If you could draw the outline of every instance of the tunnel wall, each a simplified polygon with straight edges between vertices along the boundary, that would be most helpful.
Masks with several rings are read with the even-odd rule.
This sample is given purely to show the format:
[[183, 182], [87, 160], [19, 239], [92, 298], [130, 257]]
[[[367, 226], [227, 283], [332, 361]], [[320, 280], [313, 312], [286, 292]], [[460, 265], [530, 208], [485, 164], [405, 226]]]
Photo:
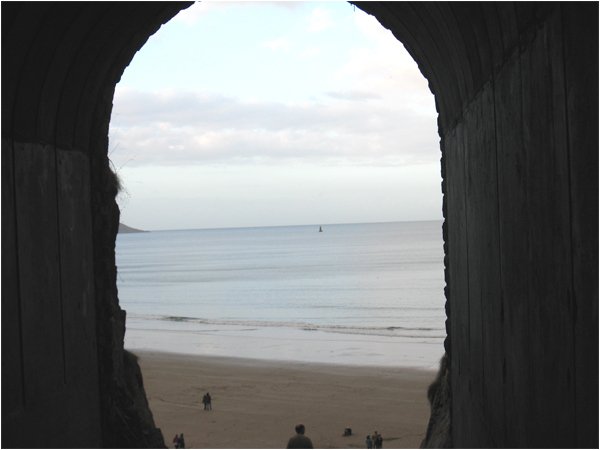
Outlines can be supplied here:
[[568, 447], [577, 440], [577, 428], [583, 424], [577, 416], [577, 357], [589, 358], [594, 350], [586, 339], [578, 343], [577, 324], [586, 317], [578, 317], [578, 307], [586, 304], [588, 299], [578, 298], [573, 278], [573, 219], [571, 212], [571, 180], [579, 176], [570, 170], [570, 150], [586, 157], [597, 166], [597, 147], [570, 149], [567, 119], [571, 112], [566, 107], [566, 86], [560, 10], [556, 9], [528, 40], [521, 43], [463, 113], [463, 119], [444, 136], [448, 204], [461, 206], [448, 209], [449, 251], [449, 275], [451, 314], [453, 415], [467, 420], [454, 422], [455, 443], [464, 446]]
[[[373, 15], [402, 41], [419, 65], [435, 95], [442, 152], [447, 313], [446, 351], [450, 357], [452, 404], [452, 440], [455, 447], [598, 447], [598, 3], [356, 2], [358, 7]], [[109, 122], [115, 85], [137, 50], [161, 25], [188, 4], [171, 2], [54, 2], [34, 3], [2, 2], [2, 435], [4, 447], [145, 447], [165, 445], [155, 433], [151, 412], [143, 407], [143, 385], [132, 394], [123, 346], [125, 314], [118, 305], [114, 248], [118, 215], [107, 155]]]
[[120, 213], [114, 199], [116, 192], [107, 157], [108, 130], [115, 85], [135, 53], [158, 28], [189, 3], [85, 2], [2, 2], [2, 447], [11, 448], [165, 447], [160, 431], [155, 429], [150, 409], [136, 406], [144, 403], [143, 386], [136, 385], [136, 368], [123, 352], [126, 313], [118, 305], [114, 248]]
[[455, 447], [598, 447], [598, 85], [598, 4], [567, 3], [452, 3], [448, 4], [360, 3], [356, 4], [377, 17], [407, 46], [436, 94], [442, 150], [447, 311], [448, 315], [446, 348], [451, 360], [452, 440]]

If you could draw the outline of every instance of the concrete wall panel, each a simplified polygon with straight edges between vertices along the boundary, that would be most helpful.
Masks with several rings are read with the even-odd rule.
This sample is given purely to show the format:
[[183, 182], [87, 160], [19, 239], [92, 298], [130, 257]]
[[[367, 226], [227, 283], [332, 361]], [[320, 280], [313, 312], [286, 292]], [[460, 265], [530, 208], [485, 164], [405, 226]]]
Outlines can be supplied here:
[[[470, 25], [468, 30], [463, 30], [459, 19], [461, 13], [452, 2], [431, 2], [429, 8], [435, 21], [443, 30], [444, 42], [446, 53], [450, 58], [452, 70], [456, 77], [457, 81], [457, 85], [461, 91], [461, 98], [463, 103], [467, 99], [472, 98], [476, 93], [479, 87], [475, 85], [476, 77], [475, 73], [479, 73], [479, 81], [481, 81], [481, 66], [477, 52], [476, 47], [478, 43], [468, 36], [472, 31]], [[473, 11], [468, 18], [463, 17], [461, 21], [468, 20], [472, 17]]]
[[25, 404], [34, 403], [48, 394], [61, 389], [65, 381], [64, 366], [64, 346], [62, 330], [62, 321], [61, 284], [59, 257], [55, 162], [55, 151], [53, 147], [33, 144], [15, 144], [16, 213], [20, 292], [21, 320], [23, 343], [25, 394]]
[[598, 169], [599, 165], [598, 138], [598, 3], [577, 4], [562, 4], [561, 15], [563, 26], [568, 137], [570, 189], [570, 205], [572, 244], [574, 346], [575, 372], [577, 444], [581, 447], [598, 448], [598, 378], [598, 332], [599, 301], [598, 290]]
[[60, 114], [60, 100], [69, 90], [69, 85], [64, 85], [67, 74], [75, 67], [74, 60], [79, 53], [85, 53], [82, 38], [90, 32], [90, 23], [106, 14], [109, 7], [105, 2], [90, 2], [86, 5], [80, 4], [74, 4], [69, 15], [73, 15], [73, 19], [65, 23], [61, 37], [53, 52], [52, 57], [43, 81], [43, 87], [37, 119], [37, 133], [40, 139], [45, 142], [51, 142], [55, 140], [57, 131], [57, 119]]
[[506, 62], [503, 68], [495, 78], [495, 95], [494, 100], [497, 154], [500, 255], [500, 270], [503, 313], [502, 318], [504, 343], [506, 351], [502, 356], [504, 387], [504, 396], [497, 401], [504, 401], [506, 406], [505, 434], [512, 446], [527, 447], [527, 412], [523, 409], [511, 410], [510, 405], [516, 405], [528, 396], [527, 379], [527, 370], [519, 370], [527, 367], [527, 356], [526, 351], [528, 330], [519, 323], [527, 308], [527, 294], [530, 272], [533, 268], [528, 258], [528, 242], [524, 230], [527, 226], [527, 209], [525, 187], [525, 161], [523, 152], [522, 97], [520, 73], [520, 59], [515, 56]]
[[517, 24], [517, 20], [514, 2], [507, 2], [501, 5], [496, 2], [496, 10], [499, 21], [502, 34], [503, 60], [506, 60], [508, 56], [513, 53], [518, 44], [519, 32]]
[[[526, 407], [529, 411], [529, 445], [568, 447], [575, 440], [573, 334], [573, 324], [564, 318], [573, 317], [571, 288], [572, 279], [570, 234], [569, 187], [565, 98], [560, 15], [556, 10], [546, 24], [538, 30], [532, 41], [521, 55], [524, 135], [523, 144], [527, 168], [525, 173], [527, 202], [529, 256], [532, 266], [528, 292], [528, 310], [522, 326], [529, 330], [528, 348], [529, 356], [529, 401]], [[557, 408], [562, 412], [551, 417], [546, 412]]]
[[[50, 4], [40, 3], [37, 9], [26, 8], [21, 2], [12, 2], [2, 5], [2, 80], [11, 80], [13, 84], [2, 83], [2, 136], [25, 137], [27, 131], [20, 128], [21, 124], [17, 124], [15, 118], [19, 115], [32, 117], [31, 113], [27, 113], [28, 109], [35, 110], [37, 105], [30, 103], [31, 97], [28, 92], [21, 93], [19, 87], [23, 85], [21, 76], [26, 70], [27, 60], [31, 57], [30, 50], [38, 38], [38, 32], [51, 8]], [[22, 124], [23, 127], [31, 127], [32, 121]], [[32, 120], [35, 122], [35, 115]], [[21, 139], [22, 142], [28, 139]]]
[[[502, 64], [504, 57], [504, 49], [501, 22], [498, 13], [497, 5], [493, 2], [480, 2], [478, 4], [481, 9], [481, 13], [483, 17], [482, 29], [478, 29], [477, 34], [477, 39], [487, 39], [489, 51], [487, 54], [490, 59], [490, 67], [489, 73], [495, 72]], [[487, 32], [487, 38], [482, 35]]]
[[504, 346], [501, 320], [502, 314], [502, 290], [498, 275], [500, 268], [498, 215], [497, 169], [494, 114], [494, 100], [493, 85], [489, 83], [465, 113], [465, 135], [472, 137], [465, 140], [466, 203], [469, 245], [468, 263], [469, 271], [469, 300], [471, 377], [470, 382], [472, 387], [469, 405], [471, 412], [478, 420], [476, 433], [472, 433], [473, 445], [482, 445], [486, 447], [503, 447], [504, 403], [497, 400], [502, 397], [502, 360], [499, 356], [504, 355]]
[[39, 116], [40, 99], [44, 85], [38, 81], [45, 76], [51, 63], [56, 47], [56, 41], [61, 40], [67, 26], [74, 18], [79, 7], [72, 7], [67, 3], [57, 2], [52, 14], [43, 17], [37, 25], [35, 39], [30, 46], [37, 51], [29, 53], [28, 57], [23, 64], [19, 80], [23, 88], [18, 91], [19, 96], [16, 100], [14, 114], [17, 127], [16, 134], [24, 136], [37, 135], [37, 120]]
[[2, 373], [2, 414], [9, 414], [19, 410], [24, 407], [22, 360], [22, 349], [18, 276], [17, 232], [15, 220], [15, 198], [12, 142], [7, 139], [2, 139], [2, 157], [1, 164], [2, 174], [1, 178], [2, 186], [2, 263], [1, 267], [2, 275], [1, 283], [2, 297], [2, 356], [5, 369]]
[[52, 448], [101, 448], [97, 430], [99, 423], [90, 422], [90, 406], [86, 389], [80, 386], [72, 387], [63, 386], [63, 388], [40, 397], [32, 404], [28, 405], [27, 409], [20, 410], [15, 414], [11, 414], [8, 418], [3, 415], [2, 448], [39, 448], [43, 449]]
[[66, 375], [66, 383], [74, 383], [81, 379], [93, 389], [98, 390], [96, 350], [95, 313], [92, 256], [90, 194], [90, 179], [89, 164], [86, 156], [79, 152], [58, 150], [58, 194], [61, 265], [63, 318], [65, 341]]

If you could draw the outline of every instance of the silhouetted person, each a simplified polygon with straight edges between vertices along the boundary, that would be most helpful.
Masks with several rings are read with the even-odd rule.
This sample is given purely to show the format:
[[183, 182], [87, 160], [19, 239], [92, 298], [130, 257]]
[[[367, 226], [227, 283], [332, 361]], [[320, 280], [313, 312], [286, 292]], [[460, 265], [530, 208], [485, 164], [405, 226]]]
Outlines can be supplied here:
[[172, 442], [174, 446], [175, 449], [178, 449], [179, 447], [179, 438], [176, 434], [175, 437], [174, 437]]
[[181, 449], [185, 449], [185, 444], [184, 437], [183, 432], [178, 439], [179, 447]]
[[313, 447], [312, 443], [310, 439], [304, 435], [305, 431], [305, 427], [303, 424], [299, 424], [294, 428], [297, 434], [289, 439], [287, 446], [288, 449], [312, 449]]
[[373, 447], [373, 442], [370, 435], [367, 435], [366, 440], [366, 445], [367, 449], [372, 449]]
[[382, 445], [383, 441], [382, 437], [376, 430], [372, 437], [373, 443], [373, 447], [376, 449], [382, 449]]
[[210, 410], [212, 409], [211, 402], [211, 397], [209, 393], [208, 393], [203, 397], [204, 409], [206, 410]]

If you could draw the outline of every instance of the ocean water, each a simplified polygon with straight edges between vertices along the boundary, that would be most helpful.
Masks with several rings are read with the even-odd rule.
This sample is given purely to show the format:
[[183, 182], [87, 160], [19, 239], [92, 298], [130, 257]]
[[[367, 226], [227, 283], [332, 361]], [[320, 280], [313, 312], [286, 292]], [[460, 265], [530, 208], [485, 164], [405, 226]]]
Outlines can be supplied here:
[[338, 364], [384, 366], [408, 366], [434, 369], [443, 353], [445, 330], [442, 221], [361, 224], [326, 225], [321, 233], [318, 226], [303, 226], [167, 231], [118, 235], [116, 249], [118, 272], [117, 282], [121, 307], [127, 311], [126, 349], [145, 348], [183, 353]]

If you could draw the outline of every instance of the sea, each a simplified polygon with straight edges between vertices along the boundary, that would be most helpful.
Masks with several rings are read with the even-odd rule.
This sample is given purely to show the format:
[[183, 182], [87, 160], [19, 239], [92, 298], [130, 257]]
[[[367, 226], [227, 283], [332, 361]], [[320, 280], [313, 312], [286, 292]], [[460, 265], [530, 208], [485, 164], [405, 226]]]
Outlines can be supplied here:
[[442, 221], [407, 222], [159, 231], [119, 234], [116, 242], [117, 283], [121, 308], [127, 312], [125, 346], [129, 350], [144, 349], [194, 355], [363, 366], [410, 367], [435, 370], [444, 352], [445, 312]]

